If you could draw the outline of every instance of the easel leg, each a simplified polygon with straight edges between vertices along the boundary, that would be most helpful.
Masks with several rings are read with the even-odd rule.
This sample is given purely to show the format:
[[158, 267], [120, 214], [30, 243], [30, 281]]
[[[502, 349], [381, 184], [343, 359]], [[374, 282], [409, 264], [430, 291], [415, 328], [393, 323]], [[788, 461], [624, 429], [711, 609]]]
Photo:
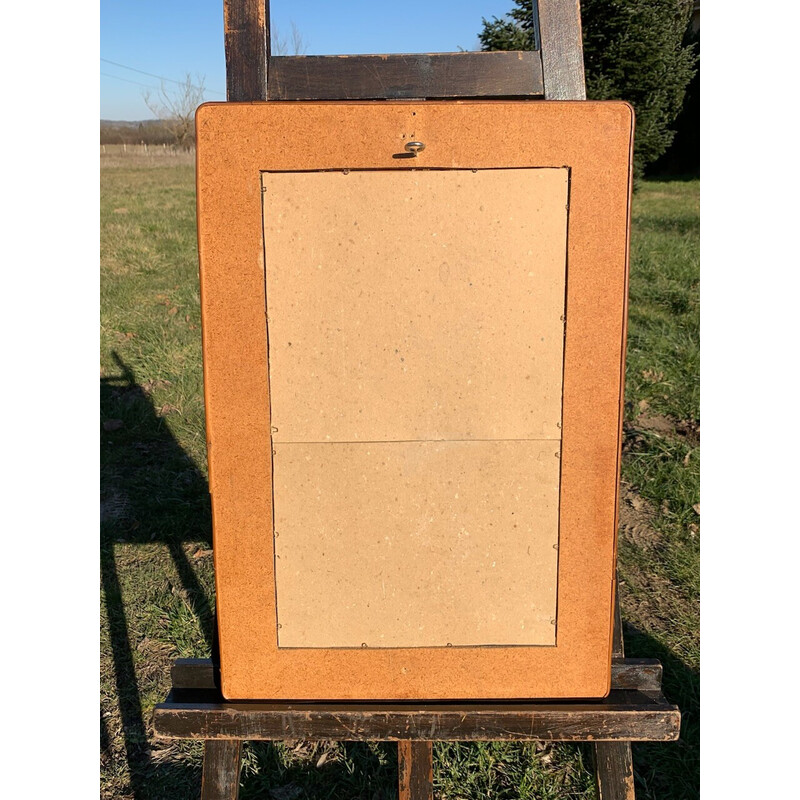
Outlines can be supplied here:
[[[634, 779], [631, 746], [629, 742], [597, 742], [592, 745], [599, 800], [635, 800]], [[614, 632], [612, 650], [613, 657], [618, 658], [624, 657], [624, 647], [618, 590], [615, 589], [615, 603]]]
[[241, 761], [241, 740], [206, 740], [203, 765], [201, 800], [237, 800], [239, 789], [239, 777]]
[[433, 794], [432, 741], [398, 741], [398, 766], [399, 800], [432, 800]]
[[593, 745], [598, 794], [599, 800], [635, 800], [633, 768], [631, 746], [629, 742], [598, 742]]

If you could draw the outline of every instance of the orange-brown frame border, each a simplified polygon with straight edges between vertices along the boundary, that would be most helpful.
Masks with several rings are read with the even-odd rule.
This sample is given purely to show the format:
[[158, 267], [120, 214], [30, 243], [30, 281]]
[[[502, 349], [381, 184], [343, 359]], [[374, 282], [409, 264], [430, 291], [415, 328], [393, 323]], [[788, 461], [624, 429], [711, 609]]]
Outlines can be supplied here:
[[[623, 102], [472, 101], [320, 102], [211, 103], [197, 111], [197, 200], [209, 478], [212, 499], [222, 691], [227, 699], [456, 699], [601, 697], [609, 692], [627, 295], [633, 119], [632, 107]], [[260, 171], [279, 170], [544, 167], [571, 168], [568, 249], [558, 592], [558, 641], [555, 647], [491, 647], [382, 649], [278, 649], [275, 629], [267, 331]], [[410, 138], [424, 141], [426, 149], [417, 159], [393, 158]]]

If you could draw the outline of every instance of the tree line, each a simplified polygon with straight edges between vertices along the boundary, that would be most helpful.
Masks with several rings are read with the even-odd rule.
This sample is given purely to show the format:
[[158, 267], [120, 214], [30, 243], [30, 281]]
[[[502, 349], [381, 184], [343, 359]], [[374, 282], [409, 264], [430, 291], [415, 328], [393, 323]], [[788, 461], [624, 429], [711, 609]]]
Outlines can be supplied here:
[[[636, 114], [634, 169], [637, 177], [641, 177], [647, 168], [663, 157], [675, 138], [677, 120], [683, 108], [688, 85], [697, 72], [699, 37], [691, 37], [689, 24], [694, 4], [693, 0], [580, 0], [587, 96], [591, 100], [624, 100], [633, 104]], [[514, 6], [503, 18], [484, 19], [479, 38], [483, 50], [533, 50], [538, 48], [534, 0], [513, 0]], [[697, 114], [683, 114], [688, 124], [697, 124]], [[699, 99], [699, 85], [695, 85], [692, 98]], [[692, 142], [691, 133], [685, 139]]]
[[140, 122], [120, 122], [101, 120], [100, 127], [100, 145], [137, 145], [142, 144], [163, 146], [161, 145], [175, 146], [175, 138], [168, 126], [162, 120], [148, 120]]

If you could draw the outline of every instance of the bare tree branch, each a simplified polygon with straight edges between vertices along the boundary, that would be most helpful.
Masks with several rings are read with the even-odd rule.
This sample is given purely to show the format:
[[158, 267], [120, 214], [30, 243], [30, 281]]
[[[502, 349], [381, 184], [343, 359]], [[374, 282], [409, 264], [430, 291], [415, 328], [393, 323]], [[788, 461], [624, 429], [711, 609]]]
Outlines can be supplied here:
[[175, 145], [187, 150], [191, 145], [194, 125], [194, 117], [196, 109], [204, 100], [205, 89], [203, 76], [196, 76], [193, 80], [191, 75], [187, 73], [185, 82], [174, 88], [167, 88], [163, 81], [157, 96], [153, 97], [149, 91], [142, 94], [144, 101], [148, 108], [165, 126], [175, 140]]
[[304, 55], [308, 48], [308, 44], [305, 40], [303, 35], [299, 30], [294, 21], [291, 21], [291, 35], [293, 54], [296, 55]]
[[273, 55], [282, 56], [289, 55], [291, 50], [291, 55], [304, 55], [308, 48], [308, 44], [294, 21], [292, 21], [290, 39], [283, 35], [275, 23], [271, 27], [271, 34], [270, 38], [271, 46], [271, 51]]

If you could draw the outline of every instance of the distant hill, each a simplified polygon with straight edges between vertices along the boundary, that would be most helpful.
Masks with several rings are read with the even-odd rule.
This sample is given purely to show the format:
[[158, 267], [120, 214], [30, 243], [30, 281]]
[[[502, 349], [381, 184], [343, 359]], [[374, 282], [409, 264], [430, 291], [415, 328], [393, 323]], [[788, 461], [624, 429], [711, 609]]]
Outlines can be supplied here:
[[101, 128], [110, 126], [121, 127], [138, 127], [138, 126], [151, 124], [159, 121], [154, 119], [150, 120], [133, 121], [125, 120], [115, 120], [101, 119], [100, 122]]

